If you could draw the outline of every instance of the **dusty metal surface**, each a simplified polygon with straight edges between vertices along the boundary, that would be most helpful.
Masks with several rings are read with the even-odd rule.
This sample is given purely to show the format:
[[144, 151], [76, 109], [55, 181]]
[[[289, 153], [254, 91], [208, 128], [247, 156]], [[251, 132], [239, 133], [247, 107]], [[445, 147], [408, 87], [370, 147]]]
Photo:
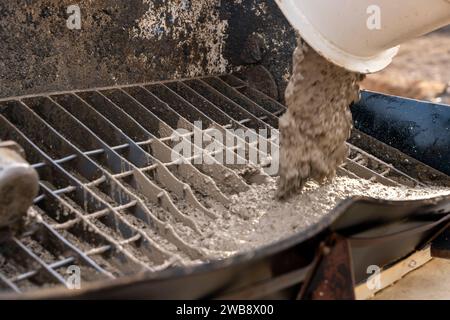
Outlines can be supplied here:
[[[276, 80], [281, 98], [290, 72], [291, 54], [295, 44], [294, 33], [274, 1], [244, 0], [223, 1], [217, 0], [172, 0], [166, 1], [132, 0], [128, 1], [114, 0], [86, 1], [50, 0], [31, 1], [1, 1], [0, 6], [0, 85], [0, 97], [16, 96], [35, 93], [107, 86], [119, 84], [136, 83], [217, 74], [241, 67], [265, 66]], [[66, 22], [74, 18], [73, 11], [68, 10], [70, 5], [78, 5], [80, 10], [80, 29], [69, 29]], [[256, 46], [254, 37], [262, 40]]]

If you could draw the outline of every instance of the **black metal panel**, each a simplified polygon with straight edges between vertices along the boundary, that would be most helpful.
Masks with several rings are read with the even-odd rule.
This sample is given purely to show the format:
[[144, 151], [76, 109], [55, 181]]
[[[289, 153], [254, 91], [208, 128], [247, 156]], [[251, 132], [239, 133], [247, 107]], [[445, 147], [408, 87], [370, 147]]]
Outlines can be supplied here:
[[[2, 65], [0, 72], [0, 98], [37, 93], [107, 86], [118, 84], [137, 83], [216, 74], [234, 69], [239, 66], [266, 66], [276, 81], [281, 99], [287, 83], [285, 75], [290, 72], [293, 51], [295, 47], [295, 33], [273, 0], [251, 0], [231, 1], [209, 0], [179, 0], [153, 1], [131, 0], [73, 1], [63, 0], [35, 0], [31, 1], [1, 1], [0, 6], [0, 19], [3, 23], [0, 32], [0, 58]], [[70, 15], [67, 10], [70, 5], [80, 6], [81, 30], [71, 30], [65, 26]], [[255, 43], [255, 37], [262, 40]]]
[[450, 175], [450, 106], [386, 95], [367, 91], [362, 91], [361, 100], [352, 106], [352, 111], [356, 128], [385, 143], [440, 171]]

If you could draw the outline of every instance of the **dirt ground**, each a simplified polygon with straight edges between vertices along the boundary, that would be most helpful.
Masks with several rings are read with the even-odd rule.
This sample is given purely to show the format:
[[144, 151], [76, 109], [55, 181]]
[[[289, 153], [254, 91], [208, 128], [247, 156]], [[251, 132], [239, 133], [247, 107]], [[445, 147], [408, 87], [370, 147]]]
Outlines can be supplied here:
[[391, 65], [381, 72], [367, 76], [366, 80], [361, 84], [363, 88], [376, 91], [413, 98], [445, 103], [450, 104], [450, 26], [425, 36], [420, 37], [401, 45], [399, 54], [394, 59]]
[[450, 270], [450, 261], [445, 259], [433, 259], [424, 266], [413, 271], [392, 286], [385, 289], [375, 296], [374, 300], [450, 300], [450, 289], [448, 285], [448, 277]]

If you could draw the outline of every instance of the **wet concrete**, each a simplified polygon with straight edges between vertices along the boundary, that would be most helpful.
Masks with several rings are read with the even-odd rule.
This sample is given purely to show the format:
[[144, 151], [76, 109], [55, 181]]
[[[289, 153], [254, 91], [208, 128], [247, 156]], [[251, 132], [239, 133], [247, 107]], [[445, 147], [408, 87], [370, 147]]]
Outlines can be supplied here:
[[312, 179], [320, 183], [328, 181], [335, 176], [338, 166], [344, 163], [348, 153], [346, 141], [350, 136], [352, 125], [352, 117], [349, 106], [353, 101], [358, 100], [360, 75], [346, 70], [333, 64], [318, 54], [299, 38], [299, 44], [293, 55], [294, 66], [293, 74], [286, 91], [287, 112], [281, 117], [279, 125], [281, 137], [280, 143], [280, 178], [278, 194], [279, 198], [286, 198], [296, 191], [301, 190], [308, 179]]

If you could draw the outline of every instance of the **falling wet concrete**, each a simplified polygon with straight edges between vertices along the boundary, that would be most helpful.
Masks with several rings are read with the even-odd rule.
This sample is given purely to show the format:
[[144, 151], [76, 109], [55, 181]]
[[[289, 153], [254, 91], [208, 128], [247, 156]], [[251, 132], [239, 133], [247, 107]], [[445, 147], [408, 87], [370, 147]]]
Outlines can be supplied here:
[[322, 57], [300, 40], [293, 57], [293, 73], [285, 94], [288, 110], [280, 119], [279, 125], [281, 137], [280, 160], [280, 179], [278, 191], [278, 198], [285, 198], [302, 189], [308, 179], [321, 183], [328, 181], [335, 176], [337, 167], [344, 162], [348, 151], [345, 142], [350, 136], [352, 125], [352, 118], [349, 105], [358, 98], [359, 92], [358, 82], [362, 79], [360, 74], [350, 72], [333, 64]]

